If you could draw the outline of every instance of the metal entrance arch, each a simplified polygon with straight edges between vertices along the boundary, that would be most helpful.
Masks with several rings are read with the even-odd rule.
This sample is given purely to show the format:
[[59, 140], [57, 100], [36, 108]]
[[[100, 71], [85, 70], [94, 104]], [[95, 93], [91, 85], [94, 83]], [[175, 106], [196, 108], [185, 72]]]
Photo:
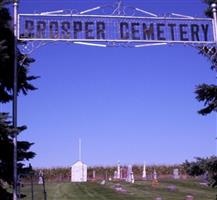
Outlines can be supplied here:
[[[20, 46], [20, 50], [26, 55], [30, 54], [35, 50], [51, 42], [55, 42], [60, 41], [65, 42], [69, 42], [73, 44], [103, 47], [133, 47], [138, 48], [151, 46], [175, 44], [182, 44], [191, 46], [199, 49], [203, 48], [206, 52], [208, 57], [215, 56], [217, 52], [214, 47], [217, 41], [217, 4], [212, 4], [213, 19], [201, 18], [196, 18], [189, 16], [173, 13], [167, 16], [160, 17], [157, 15], [139, 8], [124, 6], [120, 0], [113, 6], [98, 6], [84, 11], [72, 10], [66, 11], [60, 10], [35, 14], [18, 14], [18, 0], [14, 0], [14, 43], [14, 51], [13, 98], [13, 126], [17, 128], [17, 50], [17, 39], [24, 42]], [[13, 200], [17, 200], [17, 139], [17, 133], [15, 133], [13, 141], [14, 145], [14, 175]], [[107, 14], [110, 9], [111, 13]]]
[[156, 45], [177, 44], [202, 45], [212, 45], [217, 42], [216, 19], [216, 8], [213, 6], [214, 19], [202, 18], [196, 18], [189, 16], [174, 13], [164, 16], [160, 16], [142, 9], [126, 6], [123, 5], [122, 1], [118, 1], [115, 6], [100, 6], [83, 11], [73, 10], [61, 10], [31, 14], [18, 14], [17, 33], [18, 40], [28, 42], [20, 48], [24, 53], [29, 54], [35, 49], [50, 42], [70, 42], [74, 44], [78, 44], [102, 47], [113, 47], [117, 46], [130, 47], [136, 47], [136, 48]]

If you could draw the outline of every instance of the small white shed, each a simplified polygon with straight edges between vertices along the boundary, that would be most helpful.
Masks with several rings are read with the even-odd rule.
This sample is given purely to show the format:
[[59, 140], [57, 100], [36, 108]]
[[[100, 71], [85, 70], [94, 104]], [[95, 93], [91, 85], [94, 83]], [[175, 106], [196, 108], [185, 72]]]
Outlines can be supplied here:
[[87, 182], [87, 165], [81, 162], [82, 161], [78, 161], [72, 165], [71, 168], [71, 182]]

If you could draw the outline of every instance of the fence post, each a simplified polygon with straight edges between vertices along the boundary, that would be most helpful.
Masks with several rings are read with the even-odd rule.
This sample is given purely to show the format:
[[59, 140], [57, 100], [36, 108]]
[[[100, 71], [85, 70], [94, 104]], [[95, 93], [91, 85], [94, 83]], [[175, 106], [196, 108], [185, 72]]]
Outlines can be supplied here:
[[44, 200], [47, 200], [47, 195], [45, 187], [45, 181], [44, 174], [42, 178], [43, 178], [43, 188], [44, 196]]
[[31, 199], [34, 200], [34, 194], [33, 181], [33, 174], [31, 173], [30, 177], [31, 175]]

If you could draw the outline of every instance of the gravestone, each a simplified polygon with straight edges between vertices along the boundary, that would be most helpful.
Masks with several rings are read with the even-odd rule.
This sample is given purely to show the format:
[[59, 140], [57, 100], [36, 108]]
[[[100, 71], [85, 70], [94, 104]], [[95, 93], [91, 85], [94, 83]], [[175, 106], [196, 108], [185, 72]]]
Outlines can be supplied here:
[[135, 181], [134, 177], [134, 173], [132, 171], [131, 174], [131, 183], [134, 183]]
[[127, 192], [127, 190], [123, 188], [121, 184], [115, 184], [112, 188], [119, 192], [123, 192], [123, 193]]
[[153, 180], [157, 181], [158, 179], [156, 170], [154, 168], [153, 176]]
[[114, 177], [112, 178], [117, 179], [117, 171], [114, 171]]
[[173, 178], [176, 179], [180, 179], [179, 168], [178, 170], [177, 168], [173, 170]]
[[170, 185], [166, 187], [168, 188], [167, 189], [170, 191], [175, 191], [177, 189], [176, 185]]
[[132, 182], [132, 166], [130, 165], [128, 165], [127, 172], [127, 177], [126, 181], [130, 183]]
[[96, 177], [96, 172], [97, 171], [93, 170], [93, 176], [92, 174], [94, 181]]
[[158, 185], [159, 184], [158, 180], [158, 176], [156, 171], [154, 168], [154, 171], [152, 175], [153, 176], [152, 179], [152, 186], [154, 187]]
[[185, 199], [186, 200], [194, 200], [194, 197], [191, 195], [187, 195]]
[[40, 185], [43, 185], [43, 173], [40, 169], [39, 176], [38, 184]]

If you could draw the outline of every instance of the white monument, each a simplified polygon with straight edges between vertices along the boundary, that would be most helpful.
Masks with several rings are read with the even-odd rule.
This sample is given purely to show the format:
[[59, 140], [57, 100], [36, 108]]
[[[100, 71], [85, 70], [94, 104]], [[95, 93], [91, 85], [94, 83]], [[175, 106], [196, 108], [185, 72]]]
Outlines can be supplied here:
[[135, 182], [133, 170], [131, 173], [131, 183], [134, 183]]
[[133, 181], [132, 180], [132, 174], [131, 176], [132, 170], [132, 166], [130, 165], [128, 165], [127, 172], [127, 177], [126, 181], [129, 182]]
[[127, 176], [127, 177], [126, 181], [130, 183], [134, 183], [135, 182], [134, 177], [134, 175], [132, 169], [132, 165], [128, 165]]
[[112, 178], [117, 179], [117, 171], [114, 171], [114, 177]]
[[121, 172], [120, 165], [120, 161], [118, 161], [117, 170], [117, 179], [120, 179], [121, 177]]
[[143, 171], [142, 178], [145, 179], [147, 178], [146, 169], [146, 165], [144, 161]]
[[81, 141], [79, 138], [79, 160], [72, 165], [71, 168], [71, 182], [87, 182], [87, 165], [82, 162], [81, 159]]
[[153, 180], [157, 181], [156, 180], [158, 179], [156, 170], [154, 168], [153, 176]]
[[180, 179], [179, 169], [177, 168], [173, 170], [173, 178], [176, 179]]
[[44, 183], [43, 178], [43, 173], [40, 169], [39, 176], [38, 184], [41, 185]]

